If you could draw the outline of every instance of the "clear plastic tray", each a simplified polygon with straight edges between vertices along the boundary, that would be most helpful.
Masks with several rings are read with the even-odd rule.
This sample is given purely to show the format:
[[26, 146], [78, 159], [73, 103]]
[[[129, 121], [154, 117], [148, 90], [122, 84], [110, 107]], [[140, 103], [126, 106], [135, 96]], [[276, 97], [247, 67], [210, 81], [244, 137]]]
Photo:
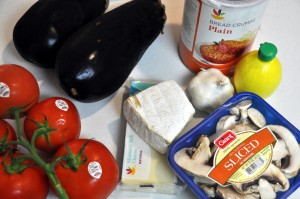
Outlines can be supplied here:
[[[281, 125], [289, 129], [294, 135], [299, 144], [300, 142], [300, 131], [288, 121], [279, 113], [267, 103], [267, 102], [257, 95], [248, 92], [244, 92], [238, 94], [234, 96], [225, 103], [192, 129], [183, 136], [176, 140], [170, 147], [168, 153], [168, 159], [171, 166], [180, 179], [187, 184], [190, 188], [199, 198], [203, 199], [208, 198], [204, 191], [197, 185], [193, 182], [193, 177], [189, 175], [175, 163], [174, 158], [175, 153], [179, 150], [186, 147], [194, 147], [200, 135], [206, 134], [208, 136], [214, 133], [216, 125], [219, 119], [223, 116], [229, 114], [229, 109], [244, 100], [252, 100], [252, 106], [261, 112], [265, 116], [267, 124], [274, 124]], [[283, 192], [277, 192], [277, 198], [286, 198], [294, 192], [300, 185], [300, 174], [299, 174], [293, 178], [289, 179], [290, 183], [290, 187], [287, 191]]]

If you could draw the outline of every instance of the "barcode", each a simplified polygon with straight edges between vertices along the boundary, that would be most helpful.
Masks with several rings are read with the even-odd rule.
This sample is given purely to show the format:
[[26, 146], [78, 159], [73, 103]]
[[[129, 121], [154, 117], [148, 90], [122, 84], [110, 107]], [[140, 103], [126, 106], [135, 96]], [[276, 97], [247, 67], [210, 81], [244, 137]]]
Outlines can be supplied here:
[[256, 162], [254, 162], [245, 170], [247, 175], [250, 176], [259, 168], [265, 163], [265, 159], [263, 157], [259, 157], [254, 161]]

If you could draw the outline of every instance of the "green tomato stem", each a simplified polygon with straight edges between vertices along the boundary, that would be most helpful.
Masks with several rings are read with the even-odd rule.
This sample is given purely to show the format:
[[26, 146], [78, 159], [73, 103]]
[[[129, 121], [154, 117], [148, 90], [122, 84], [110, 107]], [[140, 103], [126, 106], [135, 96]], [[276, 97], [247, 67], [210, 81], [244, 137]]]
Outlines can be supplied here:
[[16, 143], [21, 145], [27, 149], [30, 153], [31, 154], [26, 155], [26, 158], [29, 159], [33, 160], [36, 164], [42, 168], [48, 177], [56, 193], [60, 199], [69, 199], [69, 198], [65, 190], [61, 184], [55, 172], [55, 166], [62, 158], [57, 158], [52, 164], [48, 163], [47, 163], [41, 158], [37, 152], [35, 145], [35, 141], [38, 136], [36, 136], [36, 131], [30, 143], [24, 138], [19, 115], [19, 111], [14, 111], [14, 116], [16, 120], [17, 133], [18, 137], [18, 141], [16, 141]]
[[20, 142], [24, 142], [24, 143], [28, 144], [28, 143], [24, 137], [23, 138], [22, 132], [23, 132], [22, 130], [21, 123], [19, 115], [19, 111], [14, 111], [14, 116], [16, 121], [17, 135], [18, 138]]
[[54, 167], [50, 167], [49, 163], [48, 165], [47, 163], [46, 168], [47, 171], [45, 171], [52, 185], [56, 192], [56, 193], [60, 199], [69, 199], [68, 195], [63, 187], [60, 182], [55, 173], [54, 169], [52, 169], [54, 170], [50, 169]]

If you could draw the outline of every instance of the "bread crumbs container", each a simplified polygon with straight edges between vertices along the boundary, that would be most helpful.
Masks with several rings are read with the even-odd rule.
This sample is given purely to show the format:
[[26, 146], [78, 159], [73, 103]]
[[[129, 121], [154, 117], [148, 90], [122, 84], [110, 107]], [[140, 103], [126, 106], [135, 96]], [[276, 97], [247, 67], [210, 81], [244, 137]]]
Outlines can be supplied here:
[[211, 68], [216, 68], [220, 70], [227, 76], [232, 76], [235, 68], [235, 63], [240, 59], [242, 55], [250, 50], [256, 35], [259, 29], [261, 20], [267, 4], [267, 0], [186, 0], [185, 2], [184, 13], [181, 32], [181, 36], [179, 42], [179, 55], [183, 63], [191, 70], [196, 73], [202, 69]]
[[[201, 122], [171, 145], [168, 152], [168, 159], [171, 166], [180, 179], [185, 182], [198, 197], [202, 199], [215, 198], [243, 198], [240, 196], [251, 198], [265, 198], [267, 193], [268, 198], [287, 198], [300, 186], [299, 161], [300, 151], [299, 147], [300, 139], [300, 131], [281, 115], [264, 100], [257, 95], [249, 92], [243, 92], [234, 96], [217, 109]], [[252, 127], [250, 128], [239, 128], [243, 126]]]

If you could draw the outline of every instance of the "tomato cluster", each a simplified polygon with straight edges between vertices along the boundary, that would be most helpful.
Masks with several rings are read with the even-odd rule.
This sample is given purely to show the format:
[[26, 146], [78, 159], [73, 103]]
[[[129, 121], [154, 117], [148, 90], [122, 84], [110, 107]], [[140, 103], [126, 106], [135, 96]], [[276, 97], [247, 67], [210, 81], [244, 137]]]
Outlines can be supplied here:
[[[34, 76], [27, 70], [21, 66], [10, 64], [0, 65], [0, 176], [0, 189], [1, 197], [14, 199], [15, 198], [47, 198], [49, 183], [55, 193], [62, 198], [87, 198], [92, 199], [107, 198], [117, 185], [119, 176], [119, 168], [113, 156], [107, 148], [101, 143], [95, 140], [84, 139], [80, 138], [81, 122], [79, 113], [75, 105], [68, 99], [61, 97], [49, 97], [39, 102], [40, 93], [38, 84]], [[52, 159], [48, 161], [41, 158], [36, 148], [52, 155]], [[23, 154], [18, 151], [18, 144], [29, 150]], [[17, 132], [6, 119], [15, 119], [16, 127]], [[24, 116], [24, 120], [19, 119]], [[19, 124], [24, 121], [23, 125]]]

